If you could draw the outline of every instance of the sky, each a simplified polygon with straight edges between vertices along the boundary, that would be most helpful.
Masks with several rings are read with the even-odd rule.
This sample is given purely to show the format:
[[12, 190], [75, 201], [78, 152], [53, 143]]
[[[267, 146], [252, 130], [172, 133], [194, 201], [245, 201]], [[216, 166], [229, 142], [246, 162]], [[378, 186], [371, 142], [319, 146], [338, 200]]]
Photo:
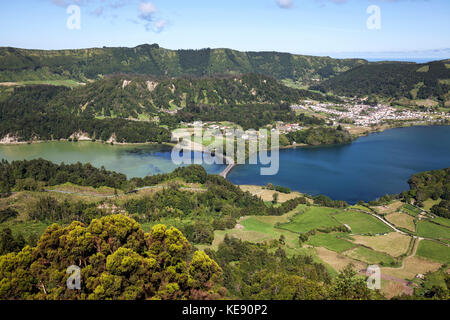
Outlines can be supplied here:
[[175, 49], [228, 48], [245, 51], [278, 51], [302, 54], [329, 55], [342, 57], [353, 56], [379, 56], [383, 55], [450, 58], [450, 1], [446, 0], [0, 0], [0, 46], [7, 46], [34, 49], [64, 49], [112, 46], [132, 47], [145, 43], [157, 43], [164, 48]]

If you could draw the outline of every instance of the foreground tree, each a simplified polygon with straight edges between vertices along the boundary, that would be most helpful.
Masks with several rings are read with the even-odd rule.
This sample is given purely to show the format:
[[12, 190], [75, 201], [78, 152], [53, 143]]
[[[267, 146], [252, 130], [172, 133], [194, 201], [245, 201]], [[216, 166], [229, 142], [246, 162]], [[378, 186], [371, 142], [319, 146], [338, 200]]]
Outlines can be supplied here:
[[344, 268], [334, 280], [332, 284], [330, 289], [329, 298], [335, 300], [380, 300], [384, 298], [378, 290], [372, 290], [368, 288], [365, 277], [360, 276], [359, 277], [352, 264], [350, 264]]
[[[34, 249], [28, 246], [18, 253], [11, 253], [0, 257], [0, 299], [217, 299], [222, 297], [226, 291], [221, 287], [222, 269], [202, 251], [195, 252], [191, 260], [192, 249], [189, 243], [179, 230], [161, 225], [156, 225], [148, 235], [143, 231], [137, 222], [122, 215], [113, 215], [98, 219], [94, 219], [88, 227], [77, 221], [64, 228], [55, 224], [49, 227], [43, 235]], [[81, 290], [69, 290], [66, 282], [70, 276], [66, 271], [69, 266], [81, 267]]]

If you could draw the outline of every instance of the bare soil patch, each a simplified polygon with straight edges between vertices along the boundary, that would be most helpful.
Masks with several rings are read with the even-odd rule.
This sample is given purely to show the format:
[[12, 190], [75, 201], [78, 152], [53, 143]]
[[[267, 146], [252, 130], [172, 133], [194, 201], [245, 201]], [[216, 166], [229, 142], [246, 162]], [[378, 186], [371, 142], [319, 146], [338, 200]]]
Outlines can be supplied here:
[[329, 265], [337, 271], [340, 271], [350, 264], [353, 264], [356, 270], [360, 271], [365, 270], [367, 265], [359, 261], [355, 260], [322, 247], [317, 247], [316, 251], [320, 259]]
[[353, 236], [356, 243], [364, 245], [378, 251], [386, 253], [394, 257], [397, 257], [407, 252], [411, 239], [411, 237], [394, 232], [388, 234], [379, 236]]
[[415, 233], [415, 229], [414, 218], [407, 214], [401, 213], [394, 213], [387, 216], [386, 215], [386, 220], [395, 225], [396, 226], [407, 229]]
[[269, 190], [264, 188], [260, 186], [242, 185], [239, 187], [245, 192], [249, 192], [253, 195], [255, 195], [259, 197], [264, 201], [272, 201], [273, 199], [273, 194], [278, 193], [279, 195], [278, 201], [279, 203], [283, 203], [289, 200], [302, 196], [302, 194], [298, 192], [291, 192], [290, 194], [286, 194], [278, 192], [274, 190]]
[[394, 202], [388, 205], [372, 207], [379, 213], [382, 214], [388, 214], [396, 212], [400, 207], [404, 205], [404, 203], [400, 201], [394, 201]]
[[421, 258], [415, 256], [411, 256], [404, 259], [402, 267], [398, 268], [392, 268], [388, 267], [380, 269], [382, 273], [395, 277], [403, 279], [413, 279], [418, 274], [425, 274], [428, 272], [432, 272], [436, 271], [441, 267], [441, 263], [434, 262]]

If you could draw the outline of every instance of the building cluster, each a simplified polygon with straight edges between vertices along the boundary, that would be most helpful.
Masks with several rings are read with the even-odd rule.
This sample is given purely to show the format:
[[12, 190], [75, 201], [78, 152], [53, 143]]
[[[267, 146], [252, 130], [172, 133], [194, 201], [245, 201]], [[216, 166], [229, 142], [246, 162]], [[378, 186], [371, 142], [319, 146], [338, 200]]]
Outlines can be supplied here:
[[207, 121], [209, 122], [194, 121], [196, 122], [187, 123], [181, 122], [181, 124], [187, 127], [198, 128], [200, 127], [204, 129], [217, 130], [224, 131], [234, 129], [230, 126], [223, 125], [216, 123], [218, 122]]
[[[298, 131], [303, 129], [303, 128], [300, 124], [296, 123], [291, 123], [277, 122], [276, 130], [277, 129], [281, 133], [286, 133]], [[273, 129], [271, 130], [275, 130], [276, 129]]]
[[[339, 122], [345, 120], [345, 122], [349, 121], [358, 126], [367, 127], [373, 125], [377, 125], [385, 121], [389, 120], [408, 121], [412, 120], [429, 121], [434, 119], [434, 116], [443, 114], [436, 112], [428, 112], [398, 109], [390, 106], [380, 104], [373, 106], [359, 103], [351, 104], [345, 104], [339, 105], [327, 103], [317, 103], [310, 101], [305, 101], [305, 105], [295, 105], [290, 107], [294, 110], [299, 110], [312, 111], [316, 113], [320, 113], [329, 115], [331, 120]], [[444, 115], [445, 118], [450, 118], [450, 115]]]

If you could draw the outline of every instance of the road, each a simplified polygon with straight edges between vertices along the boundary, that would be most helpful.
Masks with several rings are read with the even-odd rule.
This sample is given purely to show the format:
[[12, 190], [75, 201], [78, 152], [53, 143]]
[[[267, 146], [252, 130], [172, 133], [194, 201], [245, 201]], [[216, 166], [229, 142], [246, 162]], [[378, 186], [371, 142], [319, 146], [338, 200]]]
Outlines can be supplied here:
[[419, 241], [424, 240], [428, 240], [432, 241], [437, 242], [444, 245], [448, 247], [450, 247], [450, 244], [448, 244], [439, 240], [431, 238], [426, 238], [417, 236], [411, 233], [407, 233], [402, 231], [398, 229], [393, 225], [375, 213], [362, 210], [358, 210], [358, 211], [363, 212], [367, 214], [369, 214], [376, 218], [380, 220], [385, 224], [395, 231], [395, 232], [399, 233], [403, 235], [409, 236], [419, 240]]
[[[226, 179], [228, 175], [231, 171], [236, 165], [233, 159], [225, 155], [217, 153], [214, 157], [221, 159], [223, 164], [224, 163], [228, 165], [227, 166], [219, 175]], [[205, 153], [205, 152], [210, 153], [211, 151], [205, 146], [194, 141], [190, 141], [190, 146], [185, 146], [185, 147], [194, 151], [197, 151]]]

